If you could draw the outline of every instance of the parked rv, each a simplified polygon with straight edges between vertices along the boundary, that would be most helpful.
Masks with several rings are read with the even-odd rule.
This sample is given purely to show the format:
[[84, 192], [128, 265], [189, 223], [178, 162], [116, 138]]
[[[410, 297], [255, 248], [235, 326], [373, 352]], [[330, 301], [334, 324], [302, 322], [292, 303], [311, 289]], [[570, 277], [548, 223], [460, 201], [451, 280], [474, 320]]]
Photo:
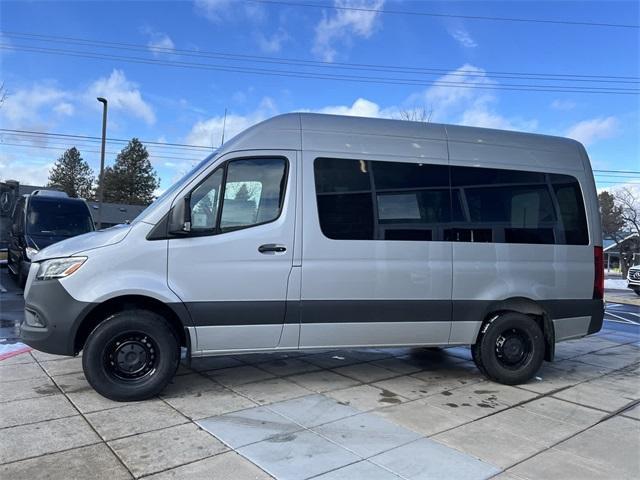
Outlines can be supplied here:
[[40, 250], [62, 240], [89, 232], [94, 230], [93, 220], [85, 200], [68, 197], [66, 193], [52, 190], [36, 190], [30, 194], [21, 196], [17, 201], [14, 208], [9, 236], [7, 265], [10, 272], [14, 275], [21, 286], [25, 284], [32, 259]]
[[587, 154], [580, 143], [565, 138], [449, 125], [311, 114], [287, 114], [262, 122], [235, 137], [177, 182], [131, 223], [60, 242], [34, 255], [26, 286], [26, 317], [20, 331], [24, 342], [48, 353], [82, 356], [85, 375], [92, 386], [105, 397], [122, 401], [146, 399], [161, 392], [178, 368], [181, 346], [193, 357], [254, 352], [365, 347], [470, 345], [476, 365], [489, 379], [506, 384], [520, 384], [534, 377], [544, 360], [552, 361], [556, 342], [599, 332], [603, 319], [602, 239], [595, 183]]

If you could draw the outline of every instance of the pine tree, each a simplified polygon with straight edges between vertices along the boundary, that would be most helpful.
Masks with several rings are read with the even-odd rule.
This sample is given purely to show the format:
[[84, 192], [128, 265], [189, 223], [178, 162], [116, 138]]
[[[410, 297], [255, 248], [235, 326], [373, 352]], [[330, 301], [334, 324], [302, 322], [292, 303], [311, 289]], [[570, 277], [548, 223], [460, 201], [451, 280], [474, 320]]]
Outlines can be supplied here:
[[92, 170], [76, 148], [72, 147], [64, 152], [64, 153], [56, 162], [49, 172], [48, 187], [56, 187], [67, 193], [71, 197], [90, 198], [92, 195], [95, 178]]
[[159, 187], [160, 183], [158, 176], [149, 159], [149, 155], [145, 147], [137, 138], [133, 138], [119, 153], [113, 166], [105, 168], [103, 181], [104, 187], [104, 201], [108, 202], [145, 205], [150, 204], [154, 199], [154, 191]]

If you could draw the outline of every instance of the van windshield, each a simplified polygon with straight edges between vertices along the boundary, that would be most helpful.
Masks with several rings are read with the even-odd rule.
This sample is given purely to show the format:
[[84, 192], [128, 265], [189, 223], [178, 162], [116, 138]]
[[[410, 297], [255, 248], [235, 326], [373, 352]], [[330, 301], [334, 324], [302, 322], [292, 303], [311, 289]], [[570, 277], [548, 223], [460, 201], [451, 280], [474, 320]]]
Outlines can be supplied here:
[[27, 213], [26, 232], [31, 235], [52, 236], [59, 236], [70, 237], [93, 231], [93, 221], [90, 213], [84, 202], [78, 201], [70, 201], [32, 198], [29, 204], [29, 208]]

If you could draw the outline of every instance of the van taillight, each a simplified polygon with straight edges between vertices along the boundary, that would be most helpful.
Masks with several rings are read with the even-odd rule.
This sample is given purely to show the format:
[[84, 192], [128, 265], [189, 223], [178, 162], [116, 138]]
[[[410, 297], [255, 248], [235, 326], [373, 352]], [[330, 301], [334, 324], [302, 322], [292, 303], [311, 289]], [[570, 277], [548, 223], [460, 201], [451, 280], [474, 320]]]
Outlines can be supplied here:
[[601, 246], [595, 246], [594, 249], [594, 278], [593, 299], [604, 299], [604, 272], [603, 249]]

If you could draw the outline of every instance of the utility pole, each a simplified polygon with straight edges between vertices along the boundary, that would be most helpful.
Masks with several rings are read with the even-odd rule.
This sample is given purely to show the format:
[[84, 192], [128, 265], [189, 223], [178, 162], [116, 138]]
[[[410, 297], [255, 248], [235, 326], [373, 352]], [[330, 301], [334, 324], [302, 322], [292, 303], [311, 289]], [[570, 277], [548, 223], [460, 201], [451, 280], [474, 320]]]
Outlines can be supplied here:
[[102, 225], [102, 208], [104, 192], [104, 186], [103, 181], [105, 156], [106, 136], [107, 112], [108, 101], [102, 97], [98, 97], [97, 100], [103, 104], [102, 136], [101, 151], [101, 156], [98, 191], [98, 212], [97, 229], [100, 230]]

